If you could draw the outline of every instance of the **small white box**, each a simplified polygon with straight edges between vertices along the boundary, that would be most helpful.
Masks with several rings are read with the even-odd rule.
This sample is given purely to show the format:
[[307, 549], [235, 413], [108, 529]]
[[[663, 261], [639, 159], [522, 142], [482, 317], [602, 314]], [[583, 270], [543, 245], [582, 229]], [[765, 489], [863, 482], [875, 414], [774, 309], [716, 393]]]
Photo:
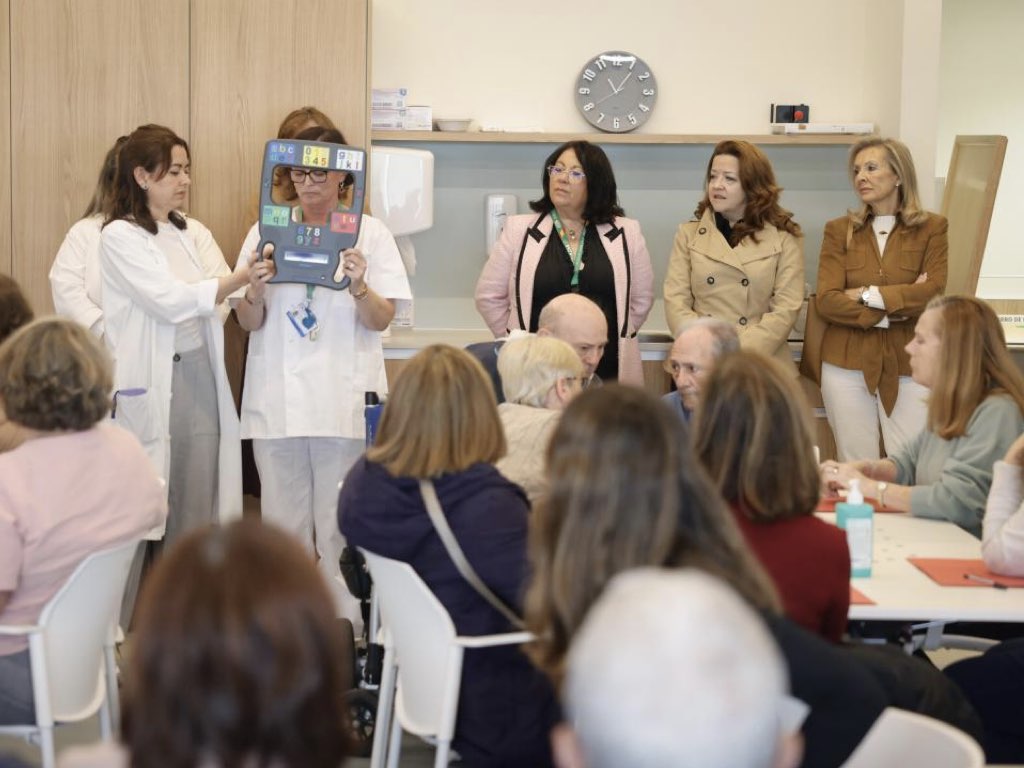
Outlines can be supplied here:
[[853, 122], [849, 123], [772, 123], [772, 133], [789, 135], [804, 134], [871, 134], [875, 132], [875, 127], [873, 123], [866, 123]]
[[406, 106], [407, 89], [403, 88], [373, 88], [371, 96], [371, 108], [385, 108], [400, 109]]
[[371, 128], [375, 130], [404, 130], [404, 110], [399, 109], [377, 108], [371, 109]]
[[432, 130], [432, 107], [428, 106], [407, 106], [403, 112], [403, 129], [409, 131], [428, 131]]

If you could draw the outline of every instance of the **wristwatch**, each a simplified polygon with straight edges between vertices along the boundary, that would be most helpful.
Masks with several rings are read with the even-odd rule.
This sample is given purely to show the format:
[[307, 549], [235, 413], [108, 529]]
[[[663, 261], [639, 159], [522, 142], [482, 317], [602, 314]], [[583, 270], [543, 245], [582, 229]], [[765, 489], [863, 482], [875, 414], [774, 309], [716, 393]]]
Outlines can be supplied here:
[[861, 294], [861, 304], [868, 305], [871, 293], [870, 291], [870, 287], [865, 287]]
[[877, 491], [877, 500], [880, 507], [885, 507], [885, 493], [888, 487], [888, 483], [883, 481], [876, 483]]

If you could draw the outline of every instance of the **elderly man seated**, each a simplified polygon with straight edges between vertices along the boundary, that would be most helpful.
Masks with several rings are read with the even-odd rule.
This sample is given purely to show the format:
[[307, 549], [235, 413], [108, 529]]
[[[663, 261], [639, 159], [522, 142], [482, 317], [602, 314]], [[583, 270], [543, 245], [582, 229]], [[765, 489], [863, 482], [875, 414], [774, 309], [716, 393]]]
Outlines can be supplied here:
[[733, 324], [711, 317], [703, 317], [686, 324], [673, 344], [665, 364], [665, 369], [673, 378], [677, 390], [666, 395], [664, 399], [685, 422], [689, 421], [699, 401], [702, 389], [717, 361], [725, 355], [740, 350], [739, 338]]
[[787, 697], [787, 673], [781, 656], [760, 618], [725, 584], [697, 570], [666, 570], [649, 568], [625, 572], [614, 579], [591, 610], [570, 648], [563, 694], [566, 718], [574, 726], [560, 725], [552, 734], [558, 768], [620, 768], [627, 765], [649, 768], [786, 768], [799, 764], [803, 742], [786, 721], [800, 705]]
[[[576, 352], [585, 367], [585, 376], [593, 383], [599, 383], [595, 371], [602, 358], [608, 341], [607, 322], [600, 308], [591, 300], [579, 294], [568, 293], [557, 296], [544, 306], [539, 316], [537, 336], [550, 336], [568, 343]], [[520, 331], [514, 333], [509, 338], [469, 345], [466, 349], [482, 363], [492, 380], [498, 402], [504, 402], [504, 394], [498, 364], [498, 356], [506, 341], [526, 334]]]
[[574, 349], [562, 340], [549, 336], [533, 335], [512, 339], [505, 343], [498, 357], [498, 366], [506, 401], [500, 404], [498, 410], [505, 431], [508, 453], [495, 464], [504, 476], [525, 490], [532, 506], [545, 488], [545, 460], [547, 444], [561, 411], [589, 380], [586, 367]]

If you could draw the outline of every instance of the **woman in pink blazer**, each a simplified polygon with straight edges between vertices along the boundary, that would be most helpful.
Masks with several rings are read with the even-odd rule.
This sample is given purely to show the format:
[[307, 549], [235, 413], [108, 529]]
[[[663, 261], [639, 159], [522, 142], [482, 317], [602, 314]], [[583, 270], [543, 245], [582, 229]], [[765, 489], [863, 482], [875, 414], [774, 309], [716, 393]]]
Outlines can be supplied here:
[[637, 335], [653, 302], [653, 274], [649, 254], [638, 222], [624, 217], [624, 210], [618, 205], [616, 181], [608, 157], [600, 147], [579, 139], [559, 146], [546, 160], [542, 180], [544, 195], [529, 205], [535, 213], [510, 217], [478, 280], [475, 297], [477, 309], [496, 337], [504, 336], [513, 329], [537, 330], [540, 311], [555, 296], [576, 291], [600, 305], [608, 323], [608, 344], [596, 374], [602, 379], [640, 385], [644, 384]]

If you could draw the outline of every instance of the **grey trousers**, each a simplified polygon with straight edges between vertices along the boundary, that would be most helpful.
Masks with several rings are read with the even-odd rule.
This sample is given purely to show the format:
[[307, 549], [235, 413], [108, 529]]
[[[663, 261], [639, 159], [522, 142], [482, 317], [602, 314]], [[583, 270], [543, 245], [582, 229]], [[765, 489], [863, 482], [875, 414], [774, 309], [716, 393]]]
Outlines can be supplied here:
[[27, 648], [21, 652], [0, 656], [0, 725], [31, 724], [35, 723], [34, 696], [31, 683], [30, 660], [29, 650]]

